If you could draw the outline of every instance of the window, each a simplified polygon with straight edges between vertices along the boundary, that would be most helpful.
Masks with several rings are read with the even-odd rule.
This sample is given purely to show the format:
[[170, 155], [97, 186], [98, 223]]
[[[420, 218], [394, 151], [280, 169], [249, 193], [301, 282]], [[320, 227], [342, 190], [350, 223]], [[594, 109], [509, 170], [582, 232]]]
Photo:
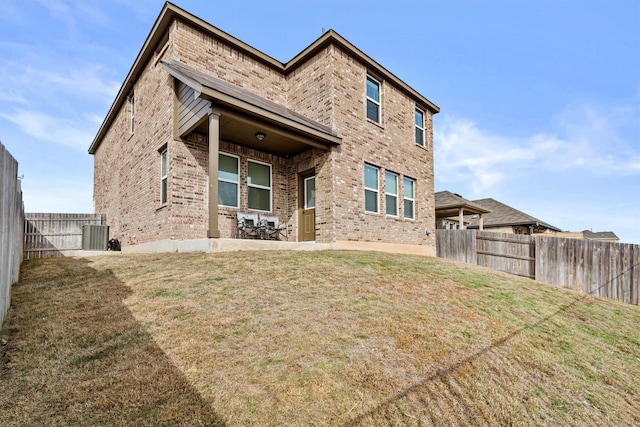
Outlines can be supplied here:
[[225, 154], [219, 153], [218, 189], [218, 204], [222, 206], [233, 207], [239, 207], [239, 161], [238, 157]]
[[381, 123], [380, 116], [380, 83], [376, 80], [369, 76], [367, 76], [367, 85], [366, 89], [367, 105], [367, 118], [376, 122], [377, 123]]
[[403, 177], [403, 188], [404, 218], [411, 219], [415, 219], [414, 205], [415, 203], [415, 182], [412, 178]]
[[133, 93], [132, 93], [129, 98], [130, 110], [130, 131], [133, 135], [134, 132], [135, 118], [135, 98]]
[[394, 173], [386, 171], [385, 174], [385, 188], [386, 214], [392, 216], [398, 216], [398, 175]]
[[167, 159], [167, 150], [166, 148], [160, 153], [161, 161], [161, 196], [160, 198], [161, 204], [165, 204], [167, 201], [167, 172], [168, 168]]
[[425, 145], [425, 139], [424, 112], [416, 107], [415, 114], [415, 140], [416, 144], [423, 146]]
[[311, 176], [313, 177], [305, 178], [304, 183], [304, 209], [315, 209], [315, 176]]
[[248, 160], [248, 173], [247, 177], [248, 191], [248, 208], [250, 209], [271, 212], [271, 165]]
[[370, 212], [378, 213], [378, 168], [370, 165], [365, 164], [364, 171], [365, 195], [365, 211]]

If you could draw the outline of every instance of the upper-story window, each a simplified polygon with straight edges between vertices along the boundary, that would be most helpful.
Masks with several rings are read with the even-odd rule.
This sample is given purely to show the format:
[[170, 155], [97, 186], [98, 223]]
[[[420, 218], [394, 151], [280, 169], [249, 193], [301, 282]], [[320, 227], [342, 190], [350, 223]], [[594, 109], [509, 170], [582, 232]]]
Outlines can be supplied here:
[[425, 145], [425, 133], [424, 112], [416, 107], [415, 112], [415, 140], [416, 144], [423, 146]]
[[134, 132], [135, 120], [135, 97], [133, 93], [129, 96], [130, 114], [130, 131], [133, 135]]
[[248, 209], [271, 212], [272, 189], [271, 166], [272, 165], [249, 160], [248, 163], [247, 182], [248, 190]]
[[370, 212], [377, 213], [379, 212], [378, 205], [378, 178], [379, 168], [366, 164], [364, 166], [364, 176], [365, 198], [365, 211]]
[[367, 118], [377, 123], [381, 123], [381, 113], [380, 90], [380, 83], [375, 79], [370, 76], [367, 76], [366, 99], [367, 97]]

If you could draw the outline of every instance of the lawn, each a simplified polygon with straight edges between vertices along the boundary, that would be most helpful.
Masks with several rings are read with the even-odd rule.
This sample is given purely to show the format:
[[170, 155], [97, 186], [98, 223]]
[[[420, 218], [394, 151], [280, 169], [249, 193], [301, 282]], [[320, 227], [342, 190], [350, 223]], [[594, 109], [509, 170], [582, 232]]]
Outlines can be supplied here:
[[308, 252], [276, 251], [215, 254], [162, 254], [37, 260], [24, 263], [20, 282], [13, 287], [11, 307], [0, 335], [7, 342], [0, 346], [0, 425], [228, 425], [360, 426], [385, 425], [640, 425], [640, 307], [589, 297], [517, 277], [434, 258], [363, 252], [331, 251]]

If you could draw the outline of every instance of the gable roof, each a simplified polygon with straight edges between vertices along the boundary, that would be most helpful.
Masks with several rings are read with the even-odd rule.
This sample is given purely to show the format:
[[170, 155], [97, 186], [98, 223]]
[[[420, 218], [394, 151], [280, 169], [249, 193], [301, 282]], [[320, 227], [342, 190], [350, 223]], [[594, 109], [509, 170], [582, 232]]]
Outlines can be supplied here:
[[[492, 198], [487, 198], [473, 201], [472, 202], [483, 207], [491, 211], [483, 216], [483, 225], [485, 229], [487, 228], [505, 226], [541, 226], [556, 231], [561, 231], [560, 229], [512, 207], [498, 201]], [[469, 228], [478, 228], [480, 222], [475, 218], [469, 218]]]
[[466, 199], [457, 194], [447, 191], [435, 192], [435, 208], [437, 217], [444, 217], [455, 216], [459, 214], [459, 210], [461, 207], [466, 214], [485, 214], [490, 212], [490, 210]]
[[331, 128], [308, 118], [281, 105], [261, 97], [232, 84], [195, 69], [174, 59], [167, 61], [161, 61], [163, 67], [172, 75], [206, 97], [233, 108], [249, 112], [264, 118], [271, 118], [275, 121], [288, 127], [334, 144], [340, 144], [341, 140]]
[[582, 232], [584, 239], [591, 240], [613, 240], [611, 239], [619, 240], [618, 236], [614, 232], [610, 231], [598, 232], [593, 232], [589, 230], [583, 230]]
[[332, 43], [338, 45], [364, 64], [371, 71], [392, 82], [402, 90], [416, 100], [418, 104], [436, 114], [440, 108], [419, 93], [345, 39], [333, 30], [329, 30], [301, 52], [289, 61], [285, 63], [280, 62], [192, 14], [169, 2], [165, 2], [161, 11], [135, 60], [89, 149], [90, 155], [95, 152], [129, 94], [132, 90], [135, 83], [143, 71], [145, 66], [153, 56], [155, 47], [160, 43], [171, 24], [175, 19], [186, 23], [211, 36], [222, 40], [247, 55], [281, 72], [286, 75], [304, 63], [319, 50]]

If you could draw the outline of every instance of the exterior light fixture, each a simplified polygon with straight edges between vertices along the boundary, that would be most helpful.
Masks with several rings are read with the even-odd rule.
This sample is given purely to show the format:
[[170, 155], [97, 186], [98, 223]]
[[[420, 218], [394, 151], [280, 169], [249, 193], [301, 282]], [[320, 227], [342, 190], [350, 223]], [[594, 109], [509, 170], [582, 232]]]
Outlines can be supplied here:
[[259, 141], [265, 140], [264, 139], [266, 136], [266, 134], [262, 132], [257, 132], [256, 131], [255, 136]]

